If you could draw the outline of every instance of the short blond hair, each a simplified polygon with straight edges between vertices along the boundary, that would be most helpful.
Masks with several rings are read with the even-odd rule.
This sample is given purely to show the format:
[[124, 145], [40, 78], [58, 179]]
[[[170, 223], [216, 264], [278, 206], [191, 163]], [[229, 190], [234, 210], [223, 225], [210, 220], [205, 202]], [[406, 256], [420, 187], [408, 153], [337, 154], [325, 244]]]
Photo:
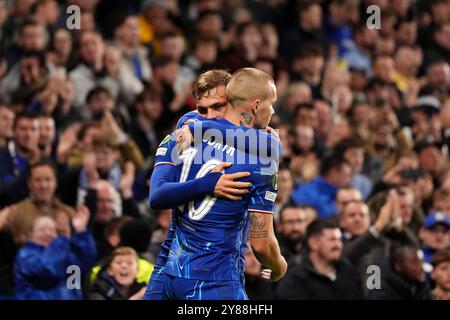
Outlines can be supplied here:
[[229, 102], [233, 105], [237, 100], [246, 101], [252, 98], [256, 98], [262, 100], [266, 100], [271, 92], [270, 88], [270, 84], [274, 84], [274, 80], [270, 75], [263, 71], [255, 68], [240, 68], [232, 76], [226, 87], [226, 92]]
[[123, 246], [116, 248], [112, 253], [110, 259], [110, 261], [112, 261], [118, 256], [133, 256], [133, 257], [137, 262], [138, 260], [138, 255], [136, 251], [133, 248], [125, 246]]

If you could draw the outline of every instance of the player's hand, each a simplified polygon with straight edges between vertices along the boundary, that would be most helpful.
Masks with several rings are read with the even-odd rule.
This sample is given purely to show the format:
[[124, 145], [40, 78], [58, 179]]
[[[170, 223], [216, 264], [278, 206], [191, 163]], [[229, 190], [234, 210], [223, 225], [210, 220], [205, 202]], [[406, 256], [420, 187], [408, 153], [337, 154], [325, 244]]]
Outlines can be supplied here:
[[277, 130], [269, 126], [267, 128], [267, 132], [273, 135], [276, 139], [281, 141], [279, 134]]
[[178, 154], [181, 154], [190, 147], [193, 141], [193, 137], [188, 126], [184, 125], [183, 127], [178, 130], [177, 135], [176, 141], [178, 149]]
[[273, 282], [277, 282], [281, 280], [284, 276], [284, 274], [279, 274], [272, 271], [271, 272], [270, 277], [270, 281]]
[[[215, 187], [214, 192], [215, 197], [222, 197], [231, 200], [235, 201], [243, 199], [240, 195], [248, 193], [248, 188], [252, 187], [250, 182], [245, 182], [233, 181], [235, 180], [243, 178], [250, 176], [250, 172], [239, 172], [231, 174], [223, 174], [218, 181]], [[211, 172], [224, 172], [224, 169], [230, 167], [231, 163], [227, 162], [223, 162], [216, 166]]]
[[183, 126], [187, 126], [187, 125], [196, 121], [195, 119], [190, 119], [186, 120], [183, 124]]
[[268, 269], [263, 269], [260, 274], [261, 278], [267, 280], [271, 280], [271, 276], [272, 270]]
[[277, 282], [283, 278], [287, 270], [287, 263], [284, 257], [280, 257], [280, 272], [277, 273], [277, 272], [272, 271], [270, 276], [270, 280], [273, 282]]

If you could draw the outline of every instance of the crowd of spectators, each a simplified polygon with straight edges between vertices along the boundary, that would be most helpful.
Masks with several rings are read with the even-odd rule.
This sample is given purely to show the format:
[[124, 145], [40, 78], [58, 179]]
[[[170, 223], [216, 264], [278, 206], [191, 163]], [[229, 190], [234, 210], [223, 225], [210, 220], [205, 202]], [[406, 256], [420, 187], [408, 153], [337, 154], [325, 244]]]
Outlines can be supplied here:
[[[191, 89], [199, 74], [215, 67], [233, 72], [242, 67], [253, 66], [270, 74], [276, 81], [278, 98], [270, 127], [277, 129], [283, 145], [274, 218], [281, 249], [289, 264], [287, 276], [276, 285], [260, 278], [261, 266], [250, 251], [246, 253], [246, 288], [251, 299], [450, 299], [450, 77], [450, 0], [119, 0], [0, 0], [0, 296], [25, 299], [140, 299], [171, 221], [171, 210], [151, 210], [148, 201], [148, 189], [155, 151], [166, 134], [172, 131], [181, 115], [196, 108]], [[67, 284], [68, 269], [75, 264], [79, 274], [70, 289]], [[379, 6], [379, 20], [366, 10], [370, 5]], [[80, 16], [72, 17], [71, 4], [80, 7]], [[79, 28], [71, 29], [68, 19], [79, 21]]]

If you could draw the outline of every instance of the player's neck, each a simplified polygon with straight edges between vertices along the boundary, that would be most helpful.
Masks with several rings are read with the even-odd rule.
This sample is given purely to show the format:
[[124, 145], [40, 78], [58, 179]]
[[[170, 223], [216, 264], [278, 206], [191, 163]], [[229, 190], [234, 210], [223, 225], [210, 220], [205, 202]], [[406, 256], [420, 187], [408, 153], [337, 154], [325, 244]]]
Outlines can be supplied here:
[[229, 107], [224, 117], [226, 120], [238, 126], [244, 126], [249, 128], [253, 128], [253, 122], [254, 124], [253, 118], [249, 113], [235, 109], [231, 107]]

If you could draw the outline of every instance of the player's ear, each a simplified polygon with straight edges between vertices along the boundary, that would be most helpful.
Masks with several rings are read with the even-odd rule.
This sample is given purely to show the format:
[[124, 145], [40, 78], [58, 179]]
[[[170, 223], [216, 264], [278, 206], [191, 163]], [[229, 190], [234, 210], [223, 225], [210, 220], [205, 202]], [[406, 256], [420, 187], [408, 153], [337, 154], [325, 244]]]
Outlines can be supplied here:
[[259, 99], [255, 99], [252, 103], [252, 111], [255, 115], [256, 114], [259, 107], [260, 101]]

